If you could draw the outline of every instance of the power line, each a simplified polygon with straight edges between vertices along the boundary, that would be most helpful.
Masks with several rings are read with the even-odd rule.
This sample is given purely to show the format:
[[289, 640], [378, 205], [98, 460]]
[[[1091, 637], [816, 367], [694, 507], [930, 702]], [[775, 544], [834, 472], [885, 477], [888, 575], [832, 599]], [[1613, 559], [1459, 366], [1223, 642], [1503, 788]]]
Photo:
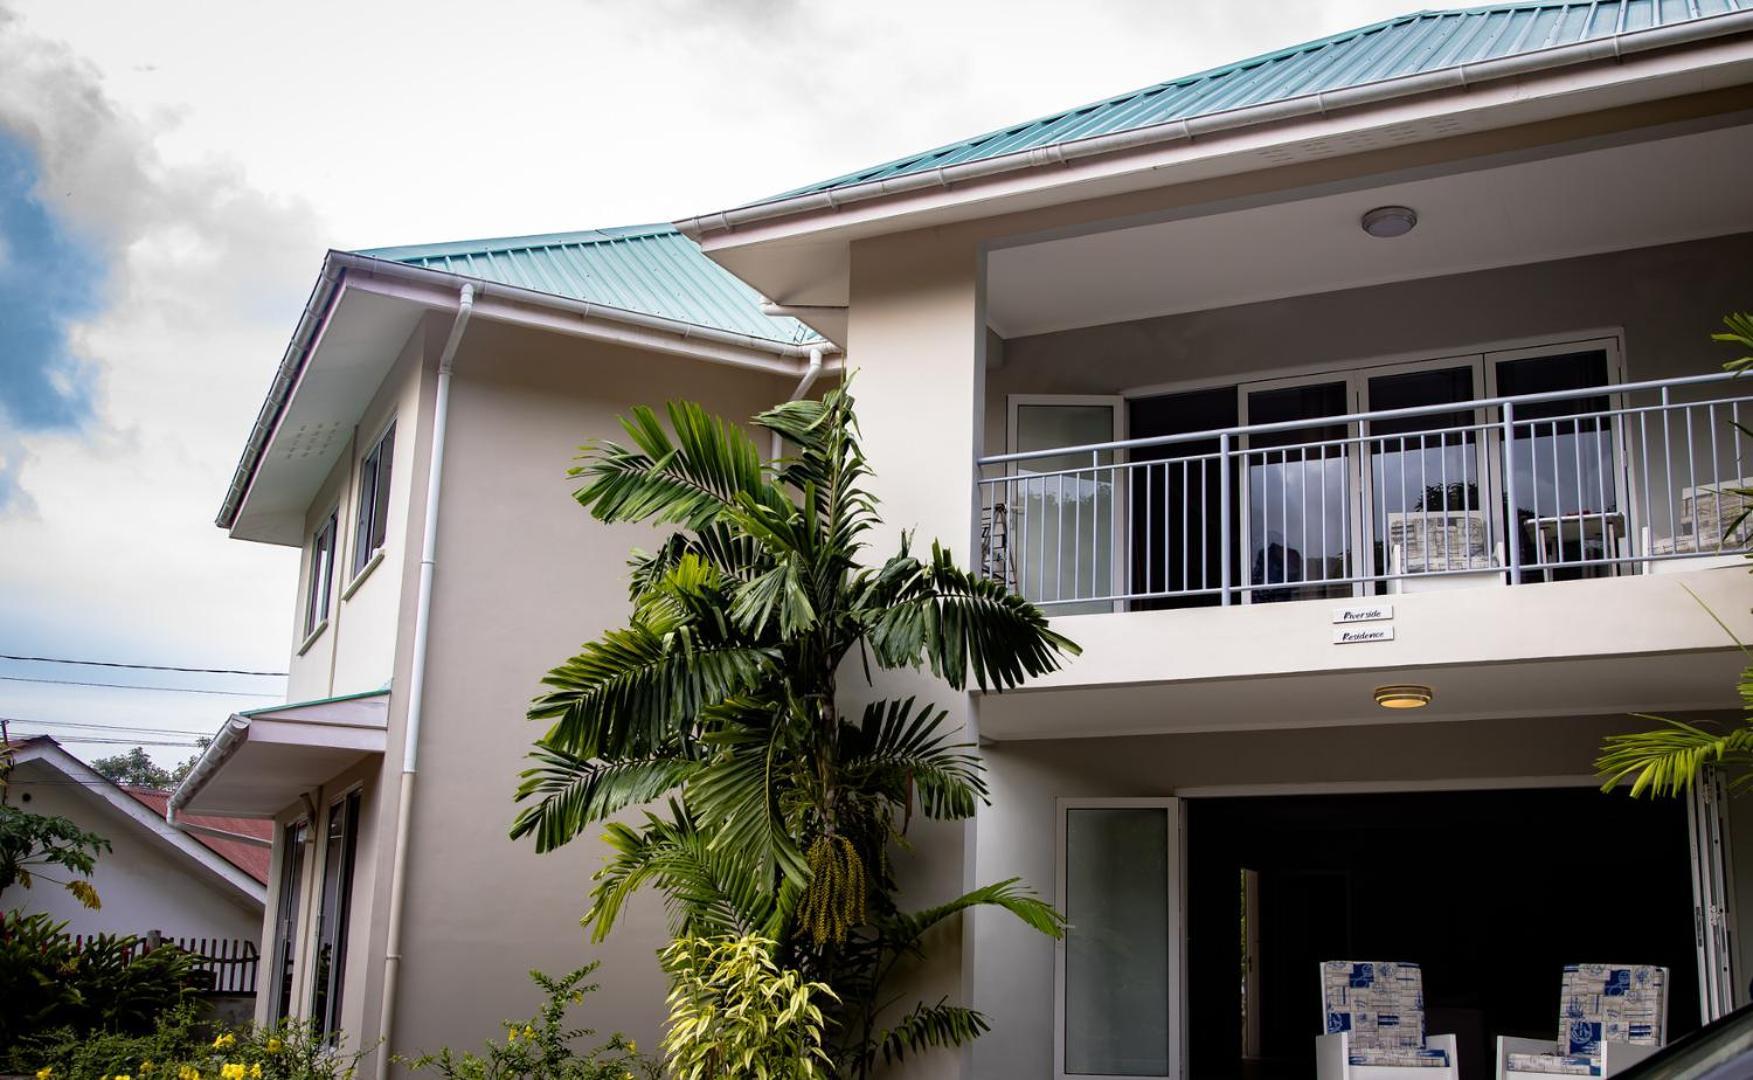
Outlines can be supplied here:
[[8, 675], [0, 675], [0, 680], [30, 683], [152, 691], [186, 693], [234, 697], [279, 698], [283, 695], [267, 693], [234, 691], [213, 689], [123, 684], [107, 682], [53, 679]]
[[[117, 738], [105, 736], [87, 736], [75, 733], [52, 736], [58, 742], [77, 745], [112, 745], [132, 747], [173, 747], [200, 748], [200, 744], [192, 740], [174, 741], [170, 740]], [[12, 737], [30, 737], [34, 735], [48, 735], [51, 733], [13, 732]]]
[[99, 731], [136, 732], [144, 735], [202, 737], [209, 737], [211, 732], [150, 726], [136, 726], [123, 723], [32, 719], [20, 717], [0, 716], [0, 722], [48, 727], [76, 729], [91, 729]]
[[262, 671], [254, 670], [174, 666], [44, 657], [6, 654], [0, 654], [0, 660], [5, 660], [128, 669], [207, 674], [223, 674], [266, 677], [287, 677], [287, 672]]

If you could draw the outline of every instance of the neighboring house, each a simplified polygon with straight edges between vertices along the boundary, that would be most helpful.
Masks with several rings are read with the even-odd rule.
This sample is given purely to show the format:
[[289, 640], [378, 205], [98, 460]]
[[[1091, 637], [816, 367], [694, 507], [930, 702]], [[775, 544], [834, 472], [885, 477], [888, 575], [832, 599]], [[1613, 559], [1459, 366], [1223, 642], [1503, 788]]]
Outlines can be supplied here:
[[120, 785], [98, 773], [46, 735], [13, 741], [14, 767], [5, 794], [11, 805], [34, 813], [65, 818], [108, 841], [111, 849], [99, 855], [91, 880], [102, 906], [89, 910], [49, 878], [66, 878], [59, 868], [49, 868], [32, 888], [10, 888], [4, 900], [9, 909], [45, 913], [68, 924], [68, 933], [84, 936], [106, 933], [144, 937], [155, 930], [166, 939], [209, 942], [215, 952], [240, 942], [259, 949], [271, 837], [263, 822], [186, 815], [175, 827], [164, 819], [167, 792]]
[[330, 255], [219, 519], [236, 537], [306, 547], [290, 706], [234, 718], [172, 802], [181, 811], [273, 816], [282, 830], [269, 920], [283, 946], [284, 1009], [303, 1014], [342, 998], [341, 1026], [403, 1052], [477, 1039], [523, 1006], [522, 970], [604, 958], [593, 1025], [650, 1037], [661, 1014], [658, 905], [640, 907], [604, 949], [587, 949], [575, 924], [595, 861], [588, 845], [540, 859], [504, 839], [527, 728], [517, 718], [544, 668], [626, 614], [622, 558], [648, 531], [597, 526], [567, 500], [566, 459], [630, 405], [685, 395], [735, 417], [791, 395], [819, 364], [852, 366], [887, 539], [916, 528], [1038, 601], [1085, 651], [1062, 672], [1009, 695], [930, 693], [978, 736], [994, 799], [967, 827], [919, 827], [897, 869], [919, 902], [1018, 875], [1066, 910], [1074, 930], [1058, 947], [1001, 914], [979, 913], [943, 942], [925, 983], [985, 1011], [996, 1034], [913, 1067], [920, 1074], [996, 1077], [1306, 1074], [1317, 1029], [1317, 960], [1420, 961], [1431, 1028], [1461, 1035], [1463, 1071], [1485, 1067], [1487, 1036], [1544, 1029], [1564, 962], [1654, 962], [1674, 969], [1669, 1029], [1677, 1035], [1745, 1000], [1753, 956], [1734, 924], [1753, 915], [1753, 819], [1709, 784], [1687, 805], [1596, 794], [1592, 763], [1605, 735], [1648, 725], [1628, 712], [1733, 718], [1741, 656], [1701, 602], [1749, 641], [1747, 534], [1719, 535], [1753, 469], [1729, 420], [1748, 420], [1753, 394], [1710, 375], [1726, 356], [1707, 339], [1723, 314], [1753, 306], [1753, 14], [1724, 1], [1605, 0], [1424, 12], [1244, 61], [664, 228]]

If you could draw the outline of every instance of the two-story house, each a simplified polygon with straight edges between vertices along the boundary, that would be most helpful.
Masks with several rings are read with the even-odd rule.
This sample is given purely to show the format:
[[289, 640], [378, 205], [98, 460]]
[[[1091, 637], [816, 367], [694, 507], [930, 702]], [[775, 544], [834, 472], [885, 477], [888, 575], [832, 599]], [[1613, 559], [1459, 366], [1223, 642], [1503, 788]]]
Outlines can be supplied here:
[[[627, 250], [632, 233], [332, 255], [220, 518], [238, 537], [307, 547], [293, 695], [314, 703], [235, 719], [177, 798], [193, 810], [278, 815], [276, 924], [289, 1012], [341, 1006], [341, 1025], [402, 1052], [488, 1028], [524, 967], [567, 963], [589, 858], [533, 859], [503, 840], [522, 732], [515, 719], [543, 667], [622, 614], [621, 557], [641, 534], [593, 525], [564, 499], [563, 458], [627, 404], [685, 395], [734, 416], [787, 396], [844, 348], [887, 529], [938, 537], [1047, 609], [1085, 651], [1061, 673], [1004, 696], [931, 692], [979, 739], [994, 798], [968, 826], [922, 830], [902, 872], [920, 900], [1018, 875], [1054, 899], [1073, 926], [1058, 945], [1001, 917], [972, 916], [922, 978], [982, 1009], [1000, 1034], [909, 1066], [923, 1074], [981, 1077], [1304, 1075], [1313, 1056], [1317, 960], [1420, 961], [1432, 1026], [1461, 1034], [1463, 1072], [1487, 1067], [1486, 1039], [1549, 1029], [1561, 964], [1595, 959], [1671, 968], [1670, 1032], [1680, 1033], [1748, 998], [1737, 897], [1753, 899], [1753, 820], [1709, 785], [1688, 804], [1599, 794], [1592, 764], [1606, 735], [1650, 725], [1628, 713], [1734, 718], [1740, 639], [1753, 640], [1743, 507], [1753, 395], [1716, 371], [1727, 355], [1708, 339], [1724, 314], [1753, 308], [1753, 13], [1728, 0], [1557, 1], [1408, 15], [983, 135], [643, 236], [674, 256], [647, 291], [614, 292], [620, 260], [569, 271], [571, 252]], [[654, 907], [609, 943], [603, 978], [618, 990], [597, 1026], [650, 1032], [660, 1011]], [[351, 896], [359, 942], [337, 957], [333, 890]]]
[[618, 432], [614, 419], [634, 406], [683, 392], [730, 416], [749, 416], [837, 367], [838, 349], [791, 319], [763, 314], [758, 297], [668, 225], [330, 255], [269, 393], [218, 518], [235, 538], [303, 548], [287, 704], [232, 716], [171, 802], [170, 812], [272, 817], [277, 823], [257, 1020], [300, 1018], [399, 1053], [474, 1043], [535, 1004], [530, 969], [561, 973], [601, 954], [607, 993], [592, 998], [591, 1023], [655, 1044], [663, 989], [653, 955], [663, 939], [661, 910], [640, 911], [605, 954], [587, 950], [578, 923], [596, 859], [586, 850], [543, 859], [507, 839], [517, 777], [535, 730], [520, 718], [544, 671], [625, 617], [625, 561], [630, 548], [654, 542], [646, 530], [599, 527], [571, 499], [567, 469], [581, 441]]

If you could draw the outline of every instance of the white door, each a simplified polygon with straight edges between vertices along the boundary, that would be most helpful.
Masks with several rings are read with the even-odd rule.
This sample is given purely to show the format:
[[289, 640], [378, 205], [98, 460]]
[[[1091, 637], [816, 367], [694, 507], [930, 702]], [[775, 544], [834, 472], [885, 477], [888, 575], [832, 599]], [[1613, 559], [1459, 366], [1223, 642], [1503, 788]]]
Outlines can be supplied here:
[[1698, 950], [1699, 984], [1702, 1018], [1707, 1023], [1735, 1009], [1734, 914], [1733, 880], [1728, 863], [1730, 850], [1727, 786], [1717, 769], [1706, 769], [1693, 787], [1688, 814], [1693, 877], [1695, 940]]
[[1184, 873], [1183, 820], [1179, 801], [1173, 798], [1142, 799], [1060, 799], [1058, 806], [1057, 903], [1071, 925], [1056, 947], [1054, 1069], [1055, 1080], [1076, 1077], [1138, 1077], [1179, 1080], [1185, 1073], [1185, 1013], [1182, 924]]
[[[1008, 539], [1013, 553], [1016, 590], [1054, 615], [1113, 611], [1124, 586], [1123, 530], [1124, 470], [1115, 466], [1118, 455], [1112, 451], [1048, 455], [1016, 463], [1007, 485]], [[1009, 396], [1009, 452], [1024, 452], [1116, 442], [1126, 437], [1124, 399], [1115, 396], [1013, 395]]]

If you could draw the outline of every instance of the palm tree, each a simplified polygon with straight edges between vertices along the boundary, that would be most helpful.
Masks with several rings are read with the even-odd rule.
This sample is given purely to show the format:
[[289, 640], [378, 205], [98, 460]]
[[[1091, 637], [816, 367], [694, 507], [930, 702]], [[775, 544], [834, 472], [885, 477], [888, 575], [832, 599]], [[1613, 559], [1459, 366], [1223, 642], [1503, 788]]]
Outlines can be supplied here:
[[628, 895], [648, 884], [665, 893], [675, 934], [759, 934], [780, 943], [781, 961], [834, 988], [838, 1069], [863, 1076], [878, 1057], [961, 1043], [985, 1030], [979, 1014], [944, 1002], [920, 1006], [885, 1031], [878, 1029], [878, 986], [933, 926], [976, 904], [998, 905], [1055, 937], [1062, 927], [1053, 909], [1009, 880], [923, 912], [901, 913], [887, 855], [915, 812], [942, 821], [969, 817], [988, 793], [973, 748], [945, 729], [946, 712], [916, 699], [870, 701], [848, 713], [839, 678], [926, 666], [953, 689], [1005, 690], [1054, 669], [1075, 644], [1051, 630], [1038, 609], [1000, 584], [962, 569], [935, 543], [928, 559], [913, 555], [908, 536], [880, 566], [863, 563], [864, 536], [878, 521], [850, 395], [844, 386], [815, 401], [790, 401], [753, 419], [796, 445], [795, 455], [765, 464], [745, 431], [689, 402], [668, 405], [669, 431], [644, 407], [622, 421], [632, 445], [588, 444], [573, 474], [584, 481], [574, 497], [599, 520], [680, 527], [655, 551], [631, 558], [631, 618], [549, 672], [528, 716], [551, 724], [536, 743], [516, 798], [526, 803], [511, 832], [550, 852], [625, 808], [667, 798], [667, 811], [604, 826], [613, 853], [598, 873], [586, 922], [599, 940], [610, 931]]

